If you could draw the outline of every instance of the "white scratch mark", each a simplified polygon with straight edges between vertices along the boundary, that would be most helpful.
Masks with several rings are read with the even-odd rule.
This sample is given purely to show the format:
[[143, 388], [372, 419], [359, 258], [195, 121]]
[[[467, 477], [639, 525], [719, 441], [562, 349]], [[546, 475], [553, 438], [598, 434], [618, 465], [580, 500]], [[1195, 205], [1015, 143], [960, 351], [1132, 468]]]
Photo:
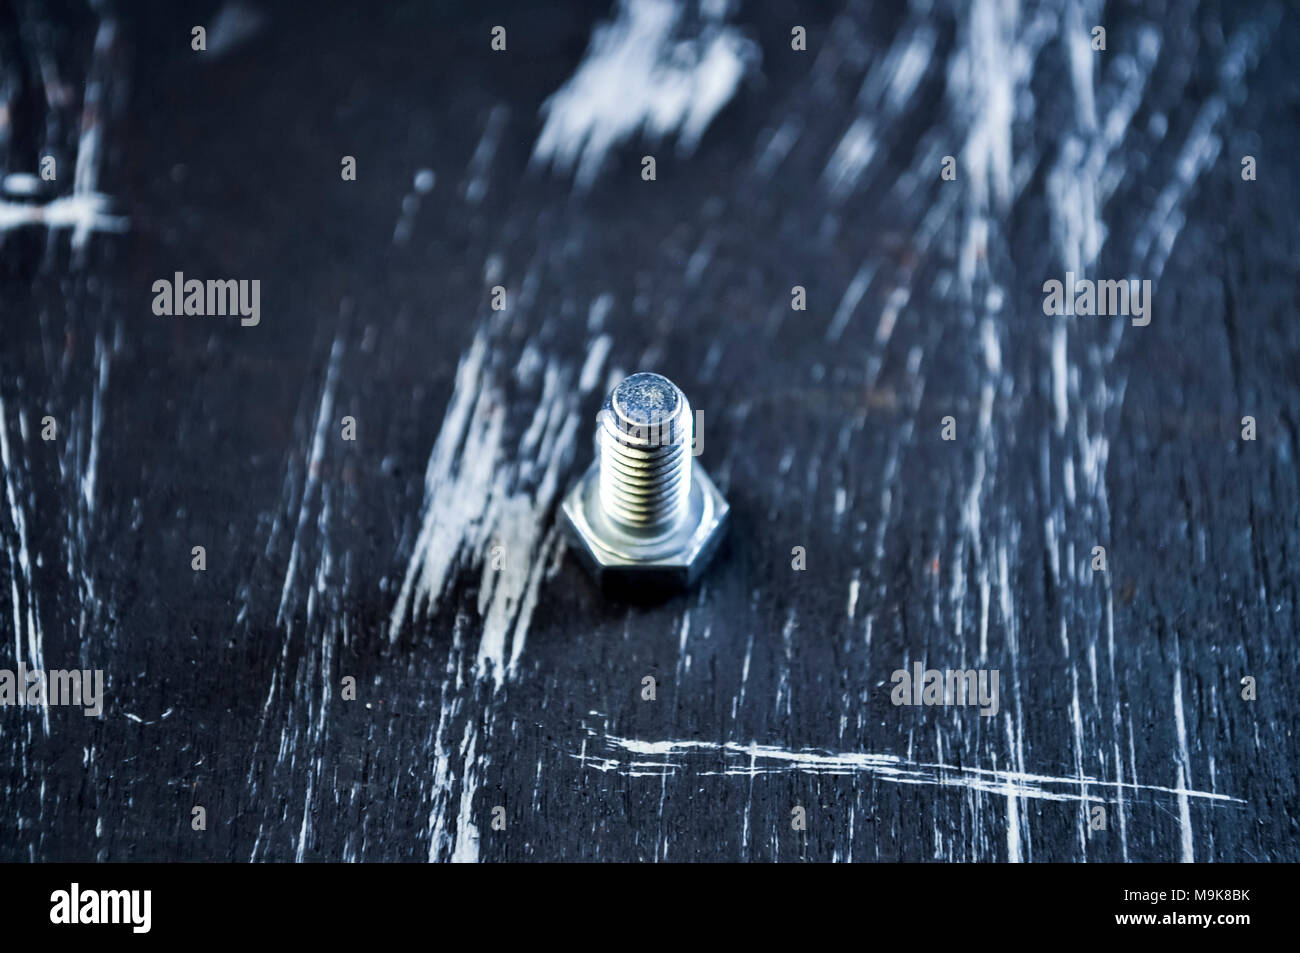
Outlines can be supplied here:
[[325, 454], [326, 438], [333, 409], [334, 394], [337, 386], [339, 363], [343, 349], [341, 338], [336, 338], [332, 346], [326, 377], [318, 407], [317, 420], [307, 458], [305, 478], [289, 559], [282, 588], [281, 598], [277, 614], [277, 624], [283, 625], [299, 557], [301, 537], [306, 528], [311, 507], [310, 503], [319, 486], [321, 465]]
[[474, 768], [475, 749], [477, 741], [477, 734], [472, 720], [467, 726], [461, 747], [461, 759], [466, 768], [465, 775], [463, 779], [460, 805], [457, 823], [455, 846], [451, 858], [452, 863], [474, 863], [478, 861], [480, 837], [477, 826], [473, 820], [473, 802], [477, 787]]
[[[642, 770], [648, 763], [667, 764], [671, 759], [675, 769], [688, 759], [714, 764], [721, 755], [722, 767], [699, 769], [698, 775], [751, 777], [789, 773], [837, 775], [868, 774], [879, 780], [894, 783], [960, 788], [1020, 798], [1068, 802], [1107, 802], [1103, 796], [1089, 792], [1089, 788], [1138, 791], [1221, 802], [1246, 803], [1241, 799], [1214, 792], [1112, 781], [1086, 776], [1053, 776], [998, 769], [986, 769], [935, 762], [919, 762], [888, 754], [861, 752], [836, 752], [807, 748], [796, 750], [767, 745], [682, 740], [646, 741], [604, 734], [600, 740], [616, 755], [621, 752], [631, 755]], [[611, 756], [618, 765], [612, 769], [624, 774], [630, 763]]]
[[1180, 791], [1178, 801], [1180, 822], [1182, 861], [1186, 863], [1194, 862], [1193, 838], [1188, 797], [1181, 789], [1191, 781], [1190, 761], [1182, 698], [1181, 671], [1176, 668], [1174, 686], [1174, 713], [1178, 744], [1177, 786]]

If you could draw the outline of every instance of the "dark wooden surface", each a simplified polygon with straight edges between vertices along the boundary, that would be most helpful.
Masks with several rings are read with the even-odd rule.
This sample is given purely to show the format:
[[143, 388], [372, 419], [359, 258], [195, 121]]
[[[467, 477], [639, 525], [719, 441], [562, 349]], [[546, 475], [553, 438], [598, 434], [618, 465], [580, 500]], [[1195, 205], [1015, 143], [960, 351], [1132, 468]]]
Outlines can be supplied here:
[[[0, 422], [5, 442], [0, 530], [0, 667], [102, 668], [107, 681], [104, 715], [0, 709], [0, 858], [10, 860], [1297, 860], [1297, 474], [1300, 32], [1294, 6], [1250, 3], [935, 3], [747, 4], [719, 19], [690, 4], [669, 39], [691, 44], [654, 76], [666, 130], [637, 129], [638, 84], [616, 72], [575, 97], [543, 106], [594, 58], [593, 29], [657, 10], [512, 3], [244, 7], [214, 50], [191, 51], [190, 26], [218, 20], [218, 9], [0, 3], [0, 171], [35, 172], [41, 155], [58, 156], [58, 180], [18, 204], [103, 193], [106, 215], [84, 231], [13, 222], [0, 233]], [[592, 420], [607, 386], [637, 368], [668, 373], [704, 414], [704, 464], [733, 506], [730, 540], [697, 590], [657, 605], [628, 607], [597, 593], [557, 535], [557, 499], [590, 461]], [[1044, 316], [1042, 284], [1066, 272], [1154, 281], [1152, 320]], [[261, 280], [261, 322], [153, 315], [151, 285], [174, 274]], [[892, 705], [890, 674], [915, 663], [1001, 672], [1000, 711]], [[744, 75], [713, 115], [705, 85], [673, 103], [671, 80], [718, 78], [728, 62]], [[542, 147], [548, 115], [557, 141], [605, 158], [582, 174]], [[626, 121], [630, 134], [602, 151], [598, 139]], [[1107, 829], [1089, 829], [1087, 806], [1106, 807]], [[792, 25], [807, 27], [808, 51], [791, 51]], [[494, 24], [507, 26], [507, 51], [489, 49]], [[1092, 25], [1107, 27], [1107, 51], [1089, 48]], [[357, 181], [340, 179], [341, 156], [357, 157]], [[807, 311], [791, 310], [791, 286], [807, 288]], [[1108, 573], [1091, 571], [1095, 545], [1107, 548]], [[1257, 157], [1257, 180], [1242, 181], [1241, 156]], [[1258, 440], [1240, 439], [1242, 416], [1257, 418]], [[507, 310], [491, 310], [491, 286], [507, 288]], [[943, 156], [957, 158], [957, 180], [940, 180]], [[657, 180], [641, 180], [644, 154], [657, 157]], [[207, 571], [191, 570], [193, 546], [206, 546]], [[651, 60], [669, 48], [633, 34]]]

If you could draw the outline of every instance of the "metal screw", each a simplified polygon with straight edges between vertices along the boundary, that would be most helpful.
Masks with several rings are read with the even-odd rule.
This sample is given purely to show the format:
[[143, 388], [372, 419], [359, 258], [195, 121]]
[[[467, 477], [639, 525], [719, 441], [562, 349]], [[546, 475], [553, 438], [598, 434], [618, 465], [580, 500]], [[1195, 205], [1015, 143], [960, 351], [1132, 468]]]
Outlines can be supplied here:
[[694, 583], [715, 551], [724, 531], [729, 508], [703, 468], [693, 463], [693, 415], [689, 401], [673, 383], [661, 375], [643, 372], [626, 377], [607, 397], [599, 415], [596, 439], [598, 458], [562, 502], [562, 513], [576, 552], [602, 584], [628, 582], [642, 585], [678, 587]]

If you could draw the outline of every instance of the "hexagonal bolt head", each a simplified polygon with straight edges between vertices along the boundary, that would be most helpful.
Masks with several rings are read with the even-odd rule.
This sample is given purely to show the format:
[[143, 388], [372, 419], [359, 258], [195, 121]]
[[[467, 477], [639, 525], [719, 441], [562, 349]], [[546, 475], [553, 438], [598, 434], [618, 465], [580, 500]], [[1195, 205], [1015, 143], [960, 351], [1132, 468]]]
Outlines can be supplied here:
[[729, 506], [702, 467], [691, 458], [693, 421], [687, 398], [669, 381], [658, 374], [638, 373], [626, 378], [608, 395], [600, 415], [597, 437], [598, 458], [562, 501], [561, 515], [573, 549], [603, 589], [632, 595], [685, 588], [696, 582], [724, 536]]

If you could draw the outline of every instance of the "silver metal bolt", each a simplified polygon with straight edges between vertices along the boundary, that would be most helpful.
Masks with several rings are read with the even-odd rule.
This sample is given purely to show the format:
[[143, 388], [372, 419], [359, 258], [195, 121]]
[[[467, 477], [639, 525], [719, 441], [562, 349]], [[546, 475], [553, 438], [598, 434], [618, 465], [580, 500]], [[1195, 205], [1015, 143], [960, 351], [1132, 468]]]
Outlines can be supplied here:
[[596, 439], [597, 459], [562, 502], [562, 516], [576, 552], [600, 583], [674, 587], [689, 586], [699, 577], [723, 536], [729, 507], [704, 470], [693, 459], [693, 414], [687, 397], [665, 376], [642, 372], [626, 377], [607, 397], [599, 415]]

